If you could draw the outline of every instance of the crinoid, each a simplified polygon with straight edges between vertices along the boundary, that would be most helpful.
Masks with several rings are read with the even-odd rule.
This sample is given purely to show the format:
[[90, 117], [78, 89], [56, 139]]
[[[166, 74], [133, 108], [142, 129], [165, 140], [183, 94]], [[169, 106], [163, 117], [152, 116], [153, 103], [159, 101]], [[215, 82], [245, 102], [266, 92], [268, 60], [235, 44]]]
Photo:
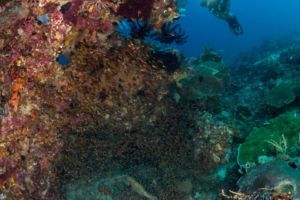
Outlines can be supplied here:
[[162, 27], [161, 31], [158, 31], [152, 34], [151, 35], [153, 39], [163, 43], [171, 44], [170, 43], [182, 44], [186, 42], [188, 36], [186, 34], [182, 28], [180, 24], [176, 23], [169, 23], [171, 24], [167, 24]]
[[150, 34], [153, 29], [153, 25], [148, 21], [132, 20], [131, 20], [128, 22], [131, 29], [130, 35], [132, 38], [144, 40]]

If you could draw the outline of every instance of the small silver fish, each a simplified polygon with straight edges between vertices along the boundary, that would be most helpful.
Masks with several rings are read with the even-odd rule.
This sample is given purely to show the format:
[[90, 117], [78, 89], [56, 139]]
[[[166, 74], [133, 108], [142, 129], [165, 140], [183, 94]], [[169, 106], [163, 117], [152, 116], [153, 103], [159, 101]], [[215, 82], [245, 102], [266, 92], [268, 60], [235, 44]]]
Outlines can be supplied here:
[[127, 184], [131, 186], [132, 190], [139, 194], [140, 195], [144, 197], [149, 199], [150, 200], [158, 200], [158, 198], [157, 197], [150, 194], [144, 189], [144, 187], [133, 178], [129, 176], [125, 176], [127, 177], [125, 179]]

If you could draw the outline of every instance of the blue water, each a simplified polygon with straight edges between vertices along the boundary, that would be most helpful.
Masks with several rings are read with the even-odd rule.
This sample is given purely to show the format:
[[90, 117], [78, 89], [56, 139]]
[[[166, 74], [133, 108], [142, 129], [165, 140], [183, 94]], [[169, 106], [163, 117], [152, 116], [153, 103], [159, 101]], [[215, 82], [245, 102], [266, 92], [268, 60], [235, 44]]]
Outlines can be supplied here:
[[265, 40], [270, 40], [282, 37], [296, 32], [300, 32], [300, 0], [233, 0], [231, 3], [231, 10], [238, 18], [244, 29], [244, 35], [237, 37], [231, 33], [226, 23], [210, 14], [208, 10], [200, 6], [200, 1], [189, 0], [187, 5], [186, 16], [181, 19], [181, 22], [185, 30], [189, 36], [187, 43], [179, 47], [187, 56], [199, 56], [204, 46], [211, 47], [219, 51], [223, 55], [225, 60], [230, 61], [238, 54], [254, 46], [257, 46]]

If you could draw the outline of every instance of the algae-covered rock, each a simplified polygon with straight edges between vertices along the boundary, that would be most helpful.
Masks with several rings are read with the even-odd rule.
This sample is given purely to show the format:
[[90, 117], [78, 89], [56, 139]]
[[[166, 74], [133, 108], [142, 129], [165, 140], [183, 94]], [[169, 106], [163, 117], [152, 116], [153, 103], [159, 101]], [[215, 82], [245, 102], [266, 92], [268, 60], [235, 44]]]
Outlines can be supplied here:
[[267, 96], [266, 99], [266, 103], [271, 106], [278, 108], [282, 107], [291, 103], [295, 100], [296, 97], [294, 91], [295, 85], [293, 81], [288, 81], [280, 83], [269, 91]]
[[203, 62], [193, 69], [192, 73], [190, 73], [190, 76], [184, 77], [179, 81], [180, 83], [181, 89], [184, 96], [189, 99], [204, 99], [210, 97], [221, 96], [225, 90], [225, 86], [229, 78], [228, 73], [225, 68], [224, 64], [210, 61], [206, 61], [208, 62]]
[[239, 165], [243, 166], [248, 163], [252, 163], [257, 162], [259, 156], [265, 155], [268, 156], [282, 154], [286, 156], [294, 156], [295, 153], [299, 144], [300, 122], [300, 118], [297, 114], [297, 112], [289, 112], [281, 115], [271, 120], [262, 127], [254, 128], [243, 144], [242, 143], [239, 149], [238, 161]]
[[180, 193], [190, 194], [192, 192], [193, 188], [193, 184], [191, 180], [189, 179], [185, 179], [187, 180], [180, 181], [176, 183], [177, 191], [182, 192]]
[[[13, 25], [19, 20], [26, 18], [29, 13], [29, 11], [27, 7], [22, 4], [12, 4], [6, 9], [2, 12], [0, 14], [0, 31], [7, 29], [8, 27]], [[6, 3], [10, 1], [8, 1], [0, 0], [0, 6], [4, 5]]]
[[[291, 194], [295, 200], [300, 200], [300, 195], [299, 191], [300, 187], [300, 172], [292, 168], [285, 162], [281, 160], [275, 160], [271, 162], [254, 168], [248, 173], [239, 180], [237, 184], [238, 184], [240, 192], [247, 194], [247, 195], [258, 191], [263, 189], [264, 193], [269, 193], [269, 196], [275, 197], [271, 199], [281, 199], [279, 195], [287, 194]], [[265, 199], [263, 198], [254, 198], [257, 199]]]

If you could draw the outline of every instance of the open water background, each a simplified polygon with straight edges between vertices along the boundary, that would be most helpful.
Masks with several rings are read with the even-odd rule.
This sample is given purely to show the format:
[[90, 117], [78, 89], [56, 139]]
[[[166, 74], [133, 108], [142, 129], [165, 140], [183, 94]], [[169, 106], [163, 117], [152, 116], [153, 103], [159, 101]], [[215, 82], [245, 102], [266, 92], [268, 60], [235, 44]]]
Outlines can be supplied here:
[[200, 1], [188, 0], [187, 5], [186, 16], [181, 19], [183, 27], [189, 36], [187, 43], [178, 47], [188, 56], [199, 56], [204, 46], [213, 48], [220, 51], [226, 61], [231, 61], [242, 52], [260, 44], [266, 40], [273, 40], [295, 34], [300, 33], [300, 0], [231, 0], [231, 10], [238, 18], [244, 29], [244, 35], [237, 37], [231, 33], [226, 23], [210, 14], [208, 10], [200, 6]]

